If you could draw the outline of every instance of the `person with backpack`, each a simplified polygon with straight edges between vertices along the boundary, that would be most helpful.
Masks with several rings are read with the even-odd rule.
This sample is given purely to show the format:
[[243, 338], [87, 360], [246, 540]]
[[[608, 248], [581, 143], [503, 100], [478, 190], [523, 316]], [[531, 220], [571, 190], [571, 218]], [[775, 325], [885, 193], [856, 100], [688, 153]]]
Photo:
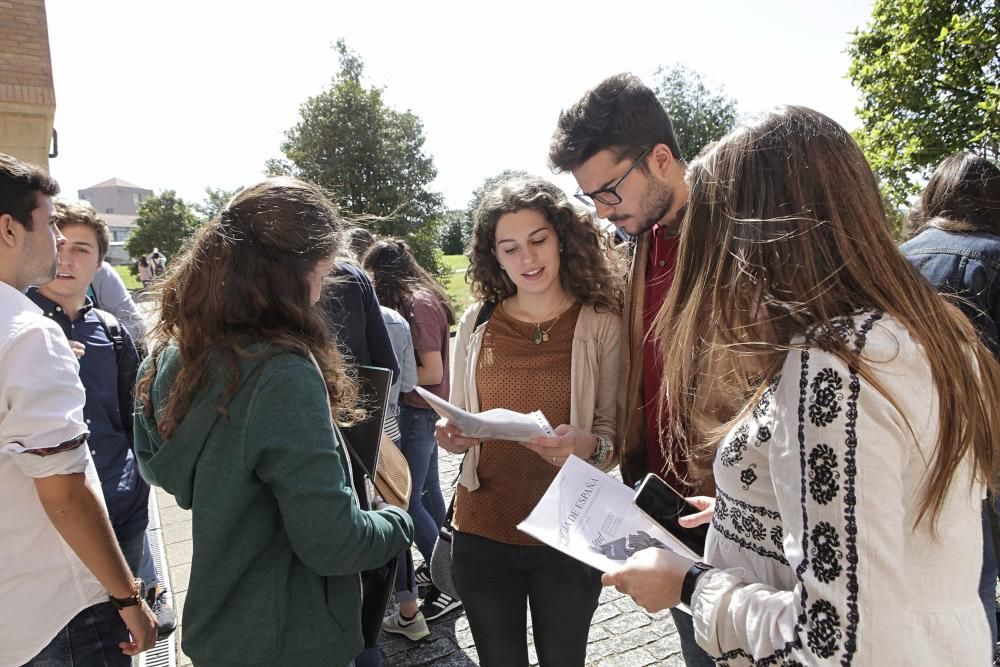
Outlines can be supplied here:
[[133, 426], [133, 394], [139, 357], [133, 338], [112, 314], [96, 308], [88, 294], [88, 289], [108, 251], [110, 235], [107, 225], [87, 202], [57, 200], [54, 204], [56, 224], [68, 241], [59, 248], [57, 272], [53, 281], [28, 289], [27, 296], [61, 327], [79, 361], [80, 375], [86, 394], [83, 414], [90, 432], [89, 443], [116, 539], [132, 573], [145, 583], [148, 593], [147, 601], [156, 616], [159, 637], [166, 636], [176, 628], [176, 616], [166, 601], [156, 575], [146, 531], [148, 524], [149, 485], [140, 477], [134, 451]]

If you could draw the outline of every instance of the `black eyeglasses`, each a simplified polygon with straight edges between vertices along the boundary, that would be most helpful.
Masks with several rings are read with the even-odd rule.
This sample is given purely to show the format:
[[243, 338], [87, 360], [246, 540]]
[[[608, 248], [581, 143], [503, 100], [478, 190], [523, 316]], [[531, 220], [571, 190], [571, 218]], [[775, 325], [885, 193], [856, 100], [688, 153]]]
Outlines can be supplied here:
[[620, 204], [623, 200], [617, 190], [627, 177], [641, 162], [651, 151], [652, 147], [645, 150], [630, 166], [620, 178], [615, 183], [608, 187], [599, 189], [589, 193], [586, 193], [579, 190], [573, 195], [586, 206], [592, 208], [596, 208], [595, 201], [611, 207]]

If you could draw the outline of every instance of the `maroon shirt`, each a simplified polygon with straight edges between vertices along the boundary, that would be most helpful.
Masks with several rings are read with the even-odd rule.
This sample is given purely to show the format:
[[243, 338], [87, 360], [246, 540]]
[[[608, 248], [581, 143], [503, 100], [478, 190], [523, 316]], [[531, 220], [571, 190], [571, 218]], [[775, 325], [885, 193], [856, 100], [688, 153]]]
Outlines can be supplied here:
[[[679, 246], [679, 236], [664, 236], [664, 228], [660, 225], [654, 225], [651, 231], [652, 236], [647, 267], [643, 314], [643, 328], [647, 335], [643, 343], [643, 401], [645, 424], [644, 435], [647, 469], [659, 475], [679, 491], [684, 492], [686, 487], [675, 475], [668, 475], [665, 470], [666, 463], [660, 448], [659, 426], [656, 411], [660, 393], [662, 374], [661, 356], [658, 347], [648, 336], [654, 319], [665, 300], [666, 295], [673, 281]], [[672, 449], [668, 441], [667, 450]]]
[[[449, 398], [450, 385], [449, 370], [449, 327], [446, 309], [435, 296], [429, 292], [419, 291], [411, 299], [403, 304], [402, 313], [410, 325], [414, 350], [419, 364], [421, 352], [437, 351], [441, 353], [443, 368], [443, 379], [438, 385], [420, 385], [426, 390], [446, 400]], [[401, 402], [412, 407], [431, 408], [414, 390], [400, 395]]]

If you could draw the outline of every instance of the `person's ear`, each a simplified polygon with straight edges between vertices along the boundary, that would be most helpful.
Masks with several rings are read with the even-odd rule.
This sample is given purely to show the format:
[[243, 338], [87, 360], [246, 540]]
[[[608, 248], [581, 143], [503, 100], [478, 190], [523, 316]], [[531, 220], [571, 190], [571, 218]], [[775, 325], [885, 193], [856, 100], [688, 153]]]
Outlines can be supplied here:
[[5, 213], [0, 216], [0, 244], [14, 248], [17, 244], [17, 235], [24, 231], [23, 227], [10, 213]]
[[676, 159], [671, 150], [667, 145], [662, 143], [654, 146], [651, 151], [647, 159], [650, 170], [662, 176], [666, 175], [671, 165]]

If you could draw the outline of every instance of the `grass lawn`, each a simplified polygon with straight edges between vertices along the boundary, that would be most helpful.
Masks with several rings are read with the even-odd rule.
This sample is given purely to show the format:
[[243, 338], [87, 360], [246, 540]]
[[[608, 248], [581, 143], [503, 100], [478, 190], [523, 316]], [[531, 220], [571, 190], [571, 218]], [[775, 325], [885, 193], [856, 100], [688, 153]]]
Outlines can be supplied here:
[[114, 266], [115, 269], [119, 274], [123, 280], [127, 289], [134, 290], [141, 288], [142, 286], [141, 282], [134, 276], [132, 274], [128, 265], [122, 265], [120, 266]]
[[442, 281], [455, 309], [456, 319], [460, 317], [473, 299], [466, 282], [464, 273], [468, 263], [467, 257], [460, 255], [444, 255], [442, 259], [451, 272]]

